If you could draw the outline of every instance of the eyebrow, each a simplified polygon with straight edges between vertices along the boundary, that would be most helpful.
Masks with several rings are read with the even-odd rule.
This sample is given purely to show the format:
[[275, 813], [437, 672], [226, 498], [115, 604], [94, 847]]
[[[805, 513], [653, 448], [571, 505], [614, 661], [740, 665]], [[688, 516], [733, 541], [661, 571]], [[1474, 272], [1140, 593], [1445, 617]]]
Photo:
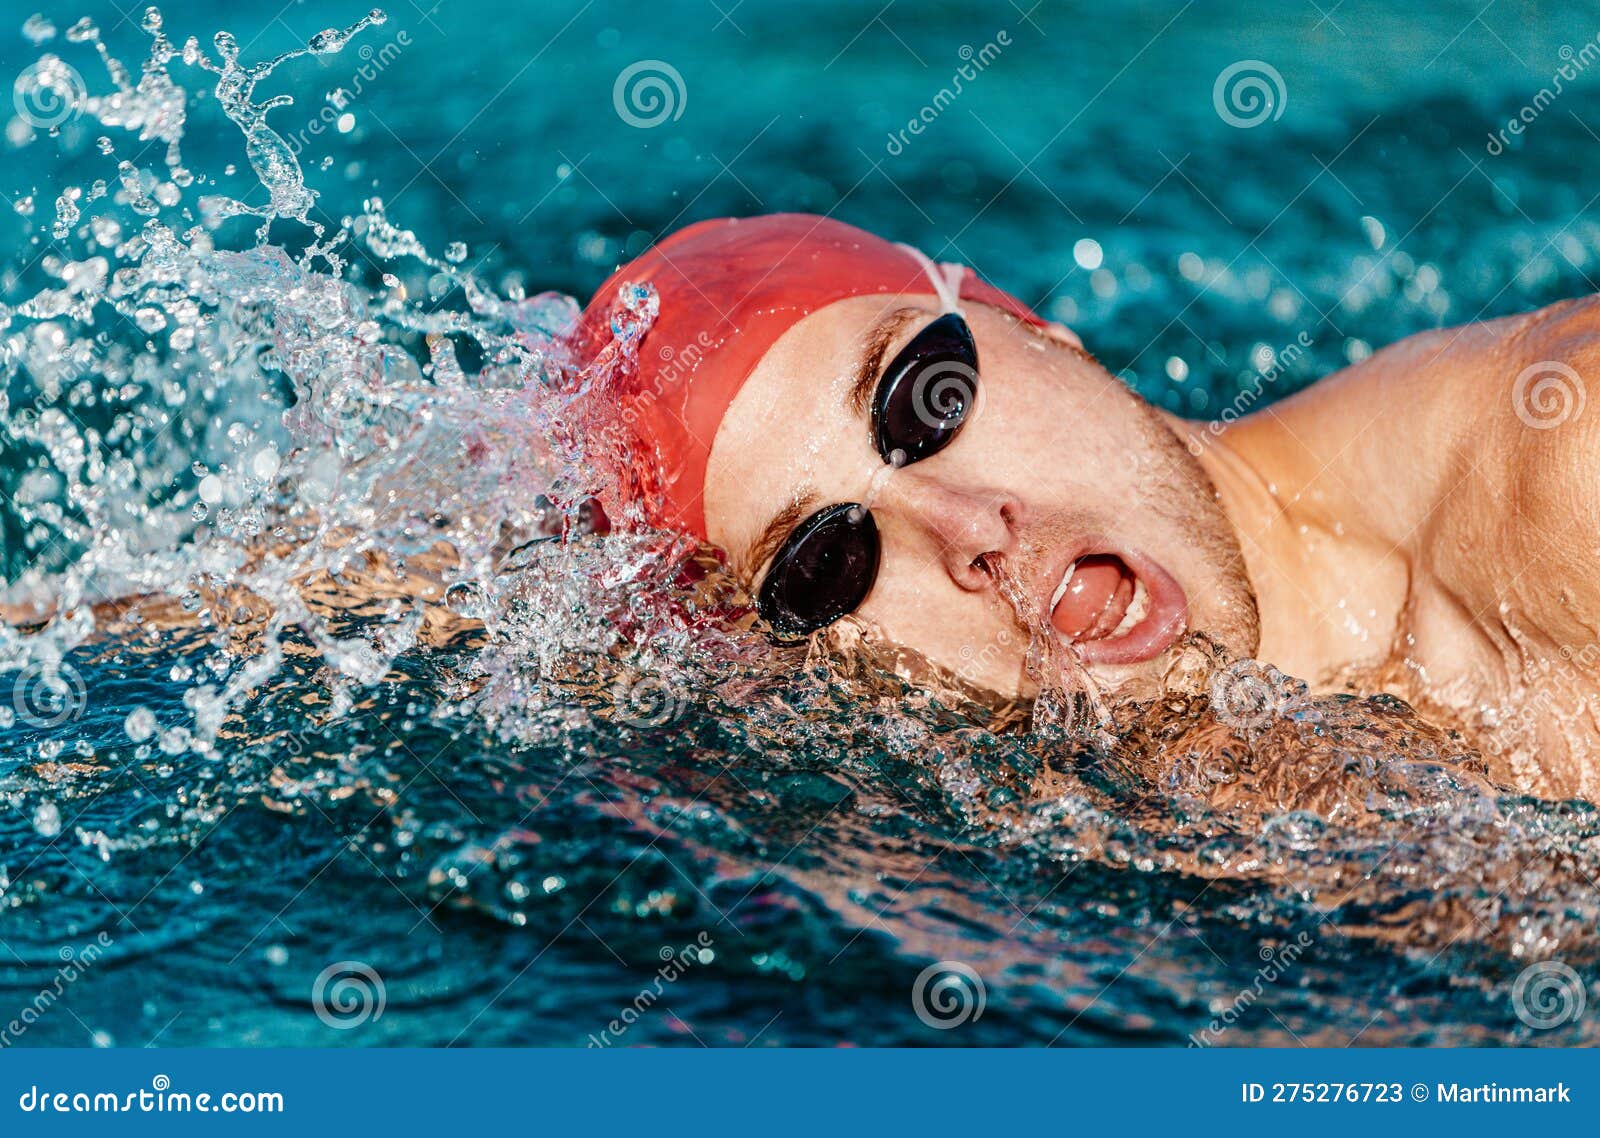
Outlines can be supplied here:
[[853, 412], [859, 414], [865, 411], [878, 382], [887, 352], [905, 325], [918, 316], [926, 316], [924, 310], [913, 307], [902, 307], [888, 313], [866, 333], [852, 384], [848, 395], [847, 404]]
[[795, 526], [812, 511], [819, 497], [814, 490], [806, 489], [769, 521], [760, 534], [745, 550], [738, 564], [747, 584], [753, 588], [755, 575], [769, 559], [773, 556]]

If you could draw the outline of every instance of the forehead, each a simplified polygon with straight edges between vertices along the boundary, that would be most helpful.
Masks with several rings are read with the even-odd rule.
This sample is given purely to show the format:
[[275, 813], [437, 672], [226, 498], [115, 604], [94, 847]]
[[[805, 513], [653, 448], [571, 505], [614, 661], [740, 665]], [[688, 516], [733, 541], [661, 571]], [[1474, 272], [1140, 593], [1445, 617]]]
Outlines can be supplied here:
[[858, 499], [877, 465], [864, 418], [848, 405], [867, 333], [894, 310], [910, 307], [925, 311], [929, 320], [938, 314], [938, 301], [932, 296], [885, 294], [839, 300], [801, 319], [773, 344], [744, 384], [722, 420], [711, 449], [704, 491], [708, 538], [735, 556], [759, 534], [773, 514], [811, 492], [824, 502]]

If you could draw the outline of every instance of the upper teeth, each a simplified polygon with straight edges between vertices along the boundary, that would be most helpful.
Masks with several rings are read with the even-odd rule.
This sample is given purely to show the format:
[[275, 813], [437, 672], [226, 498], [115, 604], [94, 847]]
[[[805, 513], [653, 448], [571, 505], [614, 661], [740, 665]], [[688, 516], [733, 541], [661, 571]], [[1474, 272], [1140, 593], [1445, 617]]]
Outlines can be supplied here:
[[[1134, 591], [1123, 617], [1118, 624], [1104, 639], [1109, 639], [1124, 635], [1148, 614], [1150, 603], [1150, 596], [1142, 578], [1135, 576]], [[1070, 566], [1050, 598], [1047, 614], [1053, 613], [1055, 608], [1064, 596], [1075, 574], [1078, 563], [1076, 559]]]
[[1053, 611], [1064, 595], [1075, 573], [1078, 562], [1075, 560], [1069, 567], [1050, 599], [1047, 614]]

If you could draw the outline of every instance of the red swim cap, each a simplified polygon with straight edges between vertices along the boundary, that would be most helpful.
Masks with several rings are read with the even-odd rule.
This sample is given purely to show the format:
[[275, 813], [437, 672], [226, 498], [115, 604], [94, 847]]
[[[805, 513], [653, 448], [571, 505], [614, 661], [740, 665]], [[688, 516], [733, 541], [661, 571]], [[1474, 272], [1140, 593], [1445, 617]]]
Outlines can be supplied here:
[[[780, 214], [741, 219], [707, 220], [679, 230], [615, 272], [596, 292], [581, 318], [573, 340], [579, 365], [587, 372], [591, 424], [612, 435], [619, 424], [630, 430], [625, 470], [611, 492], [623, 501], [601, 501], [613, 518], [629, 500], [641, 503], [649, 524], [707, 538], [702, 496], [710, 451], [722, 418], [743, 384], [772, 345], [797, 321], [837, 300], [869, 294], [933, 294], [936, 288], [927, 258], [846, 224], [816, 215]], [[1041, 327], [1045, 323], [1018, 300], [980, 280], [972, 270], [953, 265], [945, 273], [960, 276], [959, 297], [996, 307], [1027, 323]], [[653, 287], [660, 309], [642, 336], [630, 340], [630, 331], [654, 306], [644, 286]]]

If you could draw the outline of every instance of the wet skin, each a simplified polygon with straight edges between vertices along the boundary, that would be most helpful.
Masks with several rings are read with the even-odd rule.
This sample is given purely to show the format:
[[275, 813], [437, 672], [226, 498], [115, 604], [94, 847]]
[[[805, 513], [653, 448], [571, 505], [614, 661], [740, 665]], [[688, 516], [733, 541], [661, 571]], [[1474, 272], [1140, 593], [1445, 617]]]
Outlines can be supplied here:
[[[709, 538], [729, 552], [734, 572], [753, 584], [765, 570], [773, 545], [799, 518], [833, 503], [870, 501], [883, 549], [878, 578], [857, 616], [877, 633], [982, 687], [1004, 694], [1028, 693], [1035, 681], [1023, 667], [1031, 626], [1048, 627], [1052, 612], [1072, 614], [1059, 622], [1105, 683], [1124, 684], [1161, 671], [1163, 651], [1188, 627], [1206, 629], [1239, 654], [1255, 648], [1254, 613], [1239, 551], [1202, 471], [1160, 417], [1081, 351], [982, 305], [968, 304], [965, 315], [977, 342], [980, 398], [952, 442], [937, 454], [898, 470], [887, 467], [871, 442], [868, 383], [858, 383], [866, 343], [886, 328], [884, 362], [939, 314], [933, 297], [907, 296], [843, 300], [809, 316], [778, 340], [734, 399], [714, 441], [706, 480], [705, 503]], [[1050, 603], [1078, 558], [1087, 558], [1076, 595]], [[1146, 619], [1113, 636], [1142, 588]]]
[[1084, 352], [977, 303], [965, 307], [978, 347], [982, 400], [947, 449], [906, 469], [888, 470], [874, 449], [859, 386], [864, 347], [877, 333], [888, 339], [884, 362], [939, 313], [932, 296], [844, 299], [801, 320], [772, 347], [735, 399], [714, 441], [704, 496], [709, 535], [748, 584], [758, 583], [783, 532], [822, 505], [870, 500], [884, 548], [878, 581], [857, 615], [870, 634], [911, 649], [981, 688], [1026, 696], [1038, 681], [1025, 667], [1029, 627], [1059, 639], [1101, 687], [1136, 694], [1158, 682], [1183, 631], [1202, 630], [1237, 655], [1256, 655], [1325, 689], [1393, 690], [1445, 724], [1474, 733], [1507, 782], [1543, 793], [1600, 796], [1600, 726], [1587, 704], [1600, 697], [1600, 481], [1594, 478], [1600, 411], [1558, 418], [1557, 390], [1526, 369], [1553, 360], [1580, 377], [1600, 374], [1600, 305], [1581, 299], [1525, 316], [1416, 335], [1285, 400], [1225, 426], [1181, 422], [1151, 410]]

